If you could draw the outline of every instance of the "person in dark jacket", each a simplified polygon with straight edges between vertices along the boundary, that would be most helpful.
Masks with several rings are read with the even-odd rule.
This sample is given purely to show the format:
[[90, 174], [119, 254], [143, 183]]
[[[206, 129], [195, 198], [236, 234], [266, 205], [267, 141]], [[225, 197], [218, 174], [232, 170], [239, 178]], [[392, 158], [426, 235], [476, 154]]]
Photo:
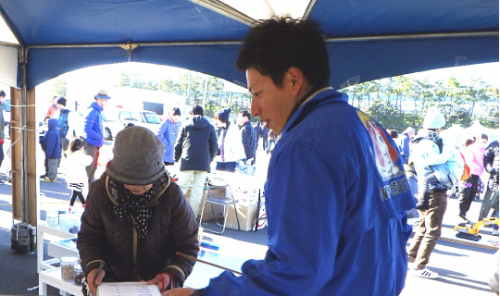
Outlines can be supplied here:
[[180, 129], [175, 145], [175, 161], [180, 163], [180, 168], [178, 184], [185, 195], [192, 181], [191, 190], [189, 203], [193, 211], [197, 215], [203, 192], [204, 182], [207, 174], [210, 170], [210, 164], [214, 159], [218, 149], [217, 139], [214, 127], [203, 116], [203, 108], [198, 105], [194, 105], [190, 113], [190, 117]]
[[90, 155], [93, 159], [92, 163], [86, 167], [88, 178], [88, 189], [94, 180], [94, 175], [97, 167], [97, 163], [99, 155], [99, 149], [104, 145], [104, 132], [102, 122], [102, 117], [101, 113], [106, 103], [111, 97], [108, 96], [106, 90], [102, 89], [94, 96], [95, 102], [92, 103], [88, 109], [88, 113], [85, 119], [84, 130], [85, 134], [84, 149], [85, 154]]
[[268, 150], [269, 140], [268, 142], [269, 130], [267, 127], [266, 123], [260, 123], [261, 125], [261, 129], [262, 129], [261, 133], [263, 141], [263, 150], [266, 151]]
[[45, 173], [39, 177], [41, 178], [39, 179], [46, 179], [44, 178], [48, 176], [48, 160], [45, 153], [46, 149], [46, 146], [43, 139], [44, 139], [45, 135], [48, 130], [48, 120], [52, 118], [48, 116], [47, 115], [44, 119], [42, 128], [41, 126], [40, 128], [39, 131], [39, 142], [41, 146], [44, 153], [44, 165]]
[[47, 182], [55, 182], [57, 179], [57, 170], [61, 154], [60, 140], [59, 133], [57, 127], [57, 119], [52, 118], [48, 120], [48, 129], [44, 137], [40, 141], [41, 145], [45, 150], [45, 156], [47, 160], [47, 167], [48, 169], [47, 176], [45, 176], [43, 180]]
[[[180, 252], [196, 258], [199, 249], [198, 240], [198, 227], [193, 213], [179, 187], [169, 176], [162, 161], [164, 153], [164, 146], [154, 133], [143, 127], [134, 126], [123, 130], [117, 135], [113, 149], [114, 157], [107, 165], [105, 173], [91, 187], [87, 199], [87, 205], [81, 219], [82, 225], [76, 242], [89, 290], [93, 293], [102, 282], [146, 281], [151, 285], [156, 284], [163, 291], [175, 287], [181, 287], [193, 269], [194, 261], [175, 255]], [[102, 263], [104, 268], [96, 279], [96, 272]]]
[[[262, 135], [262, 128], [260, 122], [256, 122], [258, 123], [254, 126], [255, 134], [256, 132], [257, 144], [260, 139]], [[265, 149], [265, 144], [264, 146], [264, 151]]]
[[[70, 110], [66, 108], [66, 104], [67, 100], [63, 97], [62, 97], [57, 100], [57, 104], [56, 105], [59, 111], [58, 123], [58, 127], [60, 138], [60, 144], [63, 152], [67, 150], [69, 145], [69, 141], [67, 137], [70, 126], [69, 122], [70, 122], [69, 113], [70, 115]], [[72, 136], [74, 135], [69, 135]]]
[[251, 164], [255, 164], [256, 158], [256, 152], [258, 141], [258, 139], [254, 128], [251, 124], [250, 120], [251, 116], [249, 112], [245, 110], [238, 112], [238, 125], [241, 137], [241, 139], [245, 152], [246, 160], [252, 159]]

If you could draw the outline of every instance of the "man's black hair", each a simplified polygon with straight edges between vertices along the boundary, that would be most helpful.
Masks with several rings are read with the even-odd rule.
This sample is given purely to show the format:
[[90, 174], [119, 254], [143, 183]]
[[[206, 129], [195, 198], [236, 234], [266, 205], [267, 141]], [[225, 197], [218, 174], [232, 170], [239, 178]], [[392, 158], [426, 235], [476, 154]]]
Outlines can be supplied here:
[[244, 110], [243, 110], [238, 113], [243, 115], [241, 116], [244, 116], [248, 118], [248, 120], [251, 120], [251, 114], [248, 112], [250, 111]]
[[0, 97], [5, 97], [6, 95], [6, 94], [2, 89], [0, 92]]
[[172, 110], [172, 116], [179, 115], [177, 116], [181, 116], [181, 113], [180, 108], [176, 107], [175, 106]]
[[329, 59], [324, 38], [324, 33], [320, 28], [320, 24], [313, 20], [298, 20], [288, 17], [280, 18], [276, 17], [265, 21], [250, 29], [244, 40], [236, 65], [239, 70], [244, 71], [250, 68], [254, 68], [260, 72], [263, 76], [270, 76], [276, 86], [281, 87], [284, 75], [290, 67], [296, 67], [302, 71], [308, 83], [314, 87], [329, 84], [330, 72], [329, 63]]
[[193, 115], [198, 115], [203, 116], [204, 112], [203, 107], [200, 106], [200, 105], [194, 104], [196, 105], [193, 105], [190, 113]]

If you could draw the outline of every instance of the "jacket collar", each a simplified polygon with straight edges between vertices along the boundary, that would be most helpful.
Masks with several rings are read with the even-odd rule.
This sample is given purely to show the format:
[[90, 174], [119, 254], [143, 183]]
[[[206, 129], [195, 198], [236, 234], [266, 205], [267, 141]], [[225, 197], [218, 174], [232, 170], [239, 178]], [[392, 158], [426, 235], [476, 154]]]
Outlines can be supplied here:
[[252, 122], [248, 121], [246, 122], [242, 125], [238, 125], [239, 129], [240, 129], [247, 125], [247, 126], [252, 124], [250, 123]]
[[304, 98], [299, 101], [300, 106], [294, 111], [292, 113], [288, 120], [282, 133], [281, 138], [284, 134], [288, 133], [291, 128], [305, 109], [313, 104], [317, 105], [316, 107], [329, 103], [334, 102], [348, 102], [348, 95], [335, 91], [332, 87], [328, 86], [320, 89], [317, 89], [311, 93], [307, 94]]
[[[155, 206], [159, 204], [158, 199], [167, 189], [170, 185], [171, 185], [172, 181], [171, 177], [165, 172], [166, 178], [167, 176], [167, 181], [162, 188], [158, 188], [160, 189], [155, 193], [155, 195], [150, 201], [148, 206], [151, 207]], [[108, 196], [108, 197], [115, 206], [118, 203], [116, 199], [111, 192], [110, 187], [109, 189], [110, 176], [105, 173], [104, 172], [103, 176], [105, 184], [105, 189]]]
[[100, 112], [102, 112], [103, 108], [100, 106], [99, 105], [97, 102], [93, 102], [90, 106], [90, 108], [93, 108]]

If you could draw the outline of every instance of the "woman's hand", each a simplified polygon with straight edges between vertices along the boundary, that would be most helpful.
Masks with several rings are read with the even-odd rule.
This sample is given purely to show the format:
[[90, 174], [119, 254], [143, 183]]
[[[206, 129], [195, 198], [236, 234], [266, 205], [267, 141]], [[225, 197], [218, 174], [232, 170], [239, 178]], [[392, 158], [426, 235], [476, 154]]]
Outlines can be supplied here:
[[97, 286], [101, 285], [102, 281], [102, 280], [105, 276], [106, 273], [104, 269], [102, 269], [98, 277], [96, 279], [97, 270], [99, 269], [93, 269], [87, 276], [87, 284], [93, 294], [96, 295], [97, 293]]
[[170, 284], [171, 280], [169, 275], [167, 274], [160, 274], [162, 273], [158, 274], [152, 279], [148, 281], [147, 282], [148, 285], [157, 285], [161, 292], [165, 291], [165, 290]]
[[175, 289], [163, 292], [162, 295], [163, 296], [189, 296], [194, 290], [195, 289], [183, 288], [177, 288]]

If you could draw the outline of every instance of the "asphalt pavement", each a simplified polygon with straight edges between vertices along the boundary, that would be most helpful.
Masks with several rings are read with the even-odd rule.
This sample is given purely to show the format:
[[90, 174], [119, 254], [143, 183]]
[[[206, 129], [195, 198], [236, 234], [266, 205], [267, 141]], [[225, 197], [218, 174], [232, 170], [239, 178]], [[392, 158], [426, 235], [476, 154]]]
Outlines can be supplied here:
[[[465, 244], [467, 241], [455, 238], [453, 228], [456, 225], [458, 213], [458, 199], [448, 199], [448, 203], [443, 225], [443, 238], [456, 240], [463, 243], [459, 243], [439, 240], [431, 256], [428, 268], [436, 272], [441, 276], [437, 279], [433, 280], [421, 278], [410, 275], [407, 276], [405, 288], [401, 295], [404, 296], [424, 295], [431, 296], [446, 296], [450, 295], [457, 296], [471, 296], [494, 295], [488, 285], [487, 280], [491, 274], [493, 269], [496, 268], [495, 264], [494, 250], [470, 246]], [[491, 229], [486, 229], [480, 233], [489, 246], [498, 246], [498, 237], [492, 236]], [[474, 201], [468, 213], [469, 218], [476, 223], [482, 200], [478, 201]]]
[[[408, 276], [406, 280], [406, 285], [401, 295], [406, 296], [419, 295], [434, 296], [455, 295], [472, 296], [493, 295], [486, 281], [491, 272], [491, 267], [494, 262], [494, 250], [469, 246], [465, 244], [440, 240], [432, 254], [428, 268], [441, 274], [439, 279], [431, 280]], [[12, 219], [11, 192], [12, 188], [10, 183], [0, 184], [0, 246], [5, 247], [0, 249], [1, 257], [10, 264], [0, 264], [0, 294], [37, 294], [37, 290], [28, 290], [38, 285], [36, 273], [36, 254], [18, 255], [8, 249]], [[60, 171], [57, 182], [40, 182], [40, 194], [39, 199], [40, 219], [45, 220], [45, 211], [54, 209], [67, 210], [71, 190], [67, 188], [64, 176], [64, 170]], [[223, 236], [229, 238], [249, 241], [259, 244], [267, 244], [267, 230], [255, 233], [256, 240], [252, 232], [245, 233], [228, 229]], [[447, 210], [444, 220], [444, 226], [448, 236], [453, 236], [452, 229], [457, 221], [458, 203], [457, 199], [449, 199]], [[257, 178], [261, 183], [267, 170], [267, 155], [260, 149], [257, 158], [258, 163]], [[490, 230], [486, 229], [482, 232], [483, 240], [489, 244], [498, 246], [498, 237], [493, 237]], [[482, 200], [473, 202], [468, 216], [472, 220], [476, 220]], [[106, 142], [100, 153], [106, 154], [110, 153], [112, 148], [112, 142]], [[43, 169], [43, 157], [38, 157], [38, 168]], [[0, 180], [5, 181], [7, 176], [0, 172]], [[49, 295], [57, 295], [57, 291], [49, 290]], [[75, 207], [80, 205], [77, 200]], [[44, 174], [41, 170], [39, 175]], [[64, 163], [60, 166], [64, 167]]]

